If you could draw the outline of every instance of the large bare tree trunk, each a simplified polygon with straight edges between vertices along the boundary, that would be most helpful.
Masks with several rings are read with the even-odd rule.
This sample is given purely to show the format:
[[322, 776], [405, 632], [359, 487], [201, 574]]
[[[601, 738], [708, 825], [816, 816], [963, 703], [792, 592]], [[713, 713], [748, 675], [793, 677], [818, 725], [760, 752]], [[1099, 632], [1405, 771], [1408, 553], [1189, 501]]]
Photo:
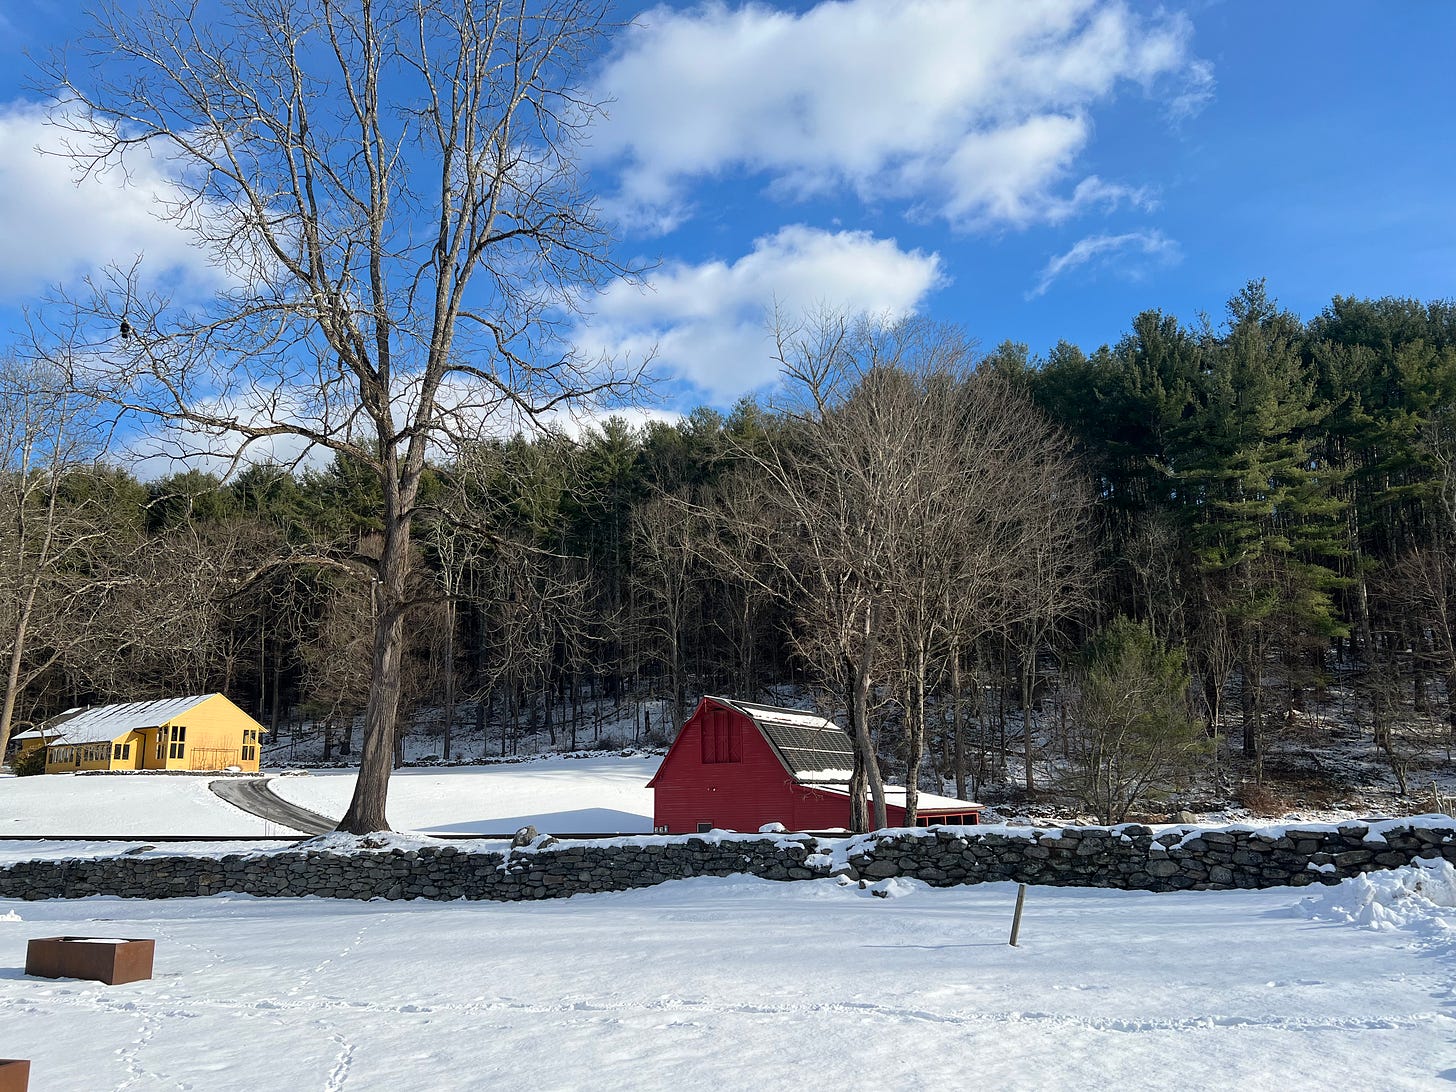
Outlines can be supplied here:
[[404, 607], [408, 574], [409, 520], [391, 520], [379, 566], [380, 577], [373, 590], [378, 620], [373, 647], [371, 681], [364, 717], [364, 733], [359, 772], [351, 802], [339, 825], [340, 830], [355, 833], [390, 830], [386, 814], [387, 785], [393, 768], [404, 646]]

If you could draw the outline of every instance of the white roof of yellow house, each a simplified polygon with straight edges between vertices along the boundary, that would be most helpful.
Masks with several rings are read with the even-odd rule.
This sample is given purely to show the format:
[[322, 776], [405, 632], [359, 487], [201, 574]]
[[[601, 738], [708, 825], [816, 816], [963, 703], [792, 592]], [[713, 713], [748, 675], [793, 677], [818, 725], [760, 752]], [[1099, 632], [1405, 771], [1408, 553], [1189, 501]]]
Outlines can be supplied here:
[[15, 733], [11, 736], [12, 742], [24, 739], [51, 739], [59, 737], [61, 733], [59, 727], [29, 729], [23, 732]]
[[166, 725], [219, 694], [204, 695], [117, 704], [69, 710], [61, 714], [51, 722], [59, 731], [59, 744], [85, 744], [111, 741], [128, 732]]

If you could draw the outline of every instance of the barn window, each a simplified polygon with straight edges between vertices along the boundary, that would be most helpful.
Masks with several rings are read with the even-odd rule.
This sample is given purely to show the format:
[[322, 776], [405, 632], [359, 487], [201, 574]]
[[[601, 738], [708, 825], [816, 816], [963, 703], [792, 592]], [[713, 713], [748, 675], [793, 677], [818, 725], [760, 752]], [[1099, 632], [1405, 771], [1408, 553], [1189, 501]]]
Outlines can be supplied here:
[[740, 728], [737, 719], [724, 710], [714, 709], [707, 712], [701, 726], [702, 748], [702, 760], [704, 764], [742, 762]]
[[698, 833], [708, 833], [713, 829], [711, 821], [700, 821], [697, 825], [697, 829]]

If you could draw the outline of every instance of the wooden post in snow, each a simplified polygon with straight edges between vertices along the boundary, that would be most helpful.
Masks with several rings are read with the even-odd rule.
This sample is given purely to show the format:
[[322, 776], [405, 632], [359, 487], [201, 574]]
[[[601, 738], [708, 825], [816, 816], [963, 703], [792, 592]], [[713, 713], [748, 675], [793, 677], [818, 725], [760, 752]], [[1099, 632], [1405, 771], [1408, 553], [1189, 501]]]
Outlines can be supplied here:
[[1027, 885], [1023, 883], [1019, 884], [1010, 938], [1010, 946], [1017, 946], [1019, 932]]

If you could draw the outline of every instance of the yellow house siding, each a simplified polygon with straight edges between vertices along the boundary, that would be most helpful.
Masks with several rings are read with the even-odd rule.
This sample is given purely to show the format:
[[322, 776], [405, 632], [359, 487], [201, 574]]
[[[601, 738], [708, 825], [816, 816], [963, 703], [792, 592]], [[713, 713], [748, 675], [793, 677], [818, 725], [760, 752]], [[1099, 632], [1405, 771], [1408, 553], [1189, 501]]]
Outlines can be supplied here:
[[134, 731], [117, 736], [112, 742], [109, 769], [126, 770], [141, 768], [144, 757], [143, 751], [146, 741], [142, 733]]
[[[246, 771], [255, 772], [259, 769], [259, 748], [248, 735], [265, 731], [261, 725], [223, 695], [217, 694], [160, 727], [166, 734], [165, 765], [160, 768], [191, 770], [220, 769], [235, 765]], [[245, 745], [253, 750], [251, 760], [242, 757]]]
[[71, 745], [53, 745], [47, 752], [46, 772], [73, 772], [83, 770], [103, 770], [111, 768], [111, 758], [112, 746], [110, 742]]

